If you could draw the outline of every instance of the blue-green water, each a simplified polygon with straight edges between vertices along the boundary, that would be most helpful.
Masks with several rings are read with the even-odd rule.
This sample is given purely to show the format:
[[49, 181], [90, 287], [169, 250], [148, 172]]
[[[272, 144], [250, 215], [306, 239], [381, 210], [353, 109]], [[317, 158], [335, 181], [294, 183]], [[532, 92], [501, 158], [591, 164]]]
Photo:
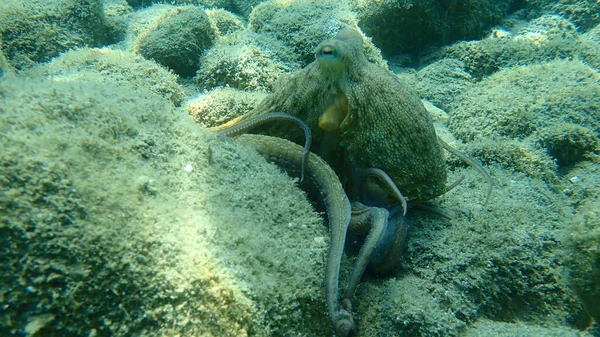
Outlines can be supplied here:
[[[311, 149], [335, 168], [351, 202], [359, 200], [350, 187], [361, 155], [385, 164], [387, 157], [358, 148], [344, 135], [366, 131], [367, 119], [384, 120], [409, 98], [378, 84], [375, 76], [352, 77], [359, 69], [345, 69], [325, 89], [315, 62], [314, 49], [346, 26], [362, 33], [365, 59], [385, 74], [409, 85], [411, 95], [421, 98], [438, 137], [480, 163], [495, 181], [491, 199], [486, 206], [487, 181], [477, 170], [445, 151], [446, 185], [465, 177], [461, 185], [425, 203], [409, 200], [407, 247], [395, 257], [398, 267], [385, 276], [368, 270], [350, 300], [355, 336], [598, 336], [600, 312], [600, 4], [596, 1], [307, 1], [177, 1], [73, 0], [11, 1], [0, 3], [0, 232], [0, 336], [334, 336], [327, 308], [324, 279], [331, 240], [326, 211], [318, 206], [319, 191], [304, 189], [297, 174], [288, 174], [249, 147], [206, 130], [268, 105], [279, 93], [294, 92], [281, 105], [292, 115], [341, 113], [352, 117], [336, 131], [326, 133], [308, 118], [314, 138]], [[346, 287], [356, 256], [344, 255], [340, 268], [340, 297]], [[372, 136], [375, 145], [400, 144], [404, 134], [392, 131]], [[260, 132], [294, 140], [286, 125], [276, 124]], [[399, 201], [384, 197], [376, 206], [393, 209]], [[375, 190], [369, 199], [378, 199], [383, 185], [369, 179]], [[358, 67], [354, 53], [341, 63]], [[413, 137], [423, 131], [418, 127], [404, 132]]]

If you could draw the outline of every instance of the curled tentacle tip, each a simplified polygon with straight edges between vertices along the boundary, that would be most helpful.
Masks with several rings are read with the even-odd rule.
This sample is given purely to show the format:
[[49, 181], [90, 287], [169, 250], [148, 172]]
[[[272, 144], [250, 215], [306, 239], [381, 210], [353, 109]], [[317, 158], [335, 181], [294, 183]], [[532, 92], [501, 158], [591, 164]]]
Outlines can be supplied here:
[[354, 320], [350, 312], [351, 308], [351, 303], [349, 299], [343, 299], [340, 304], [340, 309], [332, 315], [332, 319], [335, 331], [337, 336], [344, 337], [349, 336], [354, 328]]
[[342, 337], [350, 336], [351, 333], [354, 327], [354, 321], [352, 315], [348, 312], [344, 310], [339, 310], [333, 318], [335, 331], [337, 336]]

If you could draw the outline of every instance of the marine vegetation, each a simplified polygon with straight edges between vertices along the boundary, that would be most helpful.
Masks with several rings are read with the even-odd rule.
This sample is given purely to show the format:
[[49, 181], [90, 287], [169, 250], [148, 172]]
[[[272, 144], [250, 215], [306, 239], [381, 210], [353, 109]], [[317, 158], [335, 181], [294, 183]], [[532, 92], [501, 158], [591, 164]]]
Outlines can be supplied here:
[[[431, 117], [417, 96], [402, 80], [386, 69], [367, 60], [364, 54], [362, 36], [356, 30], [345, 28], [333, 39], [322, 42], [315, 50], [315, 61], [296, 73], [276, 83], [274, 92], [266, 98], [251, 112], [213, 129], [227, 136], [236, 136], [258, 126], [262, 133], [284, 137], [296, 142], [306, 141], [304, 149], [296, 144], [276, 138], [264, 136], [243, 136], [241, 141], [252, 146], [264, 155], [283, 166], [301, 167], [302, 181], [306, 176], [317, 188], [327, 208], [331, 239], [325, 275], [325, 293], [327, 310], [336, 333], [340, 336], [348, 336], [354, 328], [351, 303], [354, 293], [367, 266], [378, 274], [388, 273], [396, 268], [405, 244], [409, 226], [405, 216], [408, 208], [427, 207], [422, 203], [443, 194], [455, 184], [446, 187], [446, 166], [443, 154], [443, 149], [460, 156], [483, 173], [489, 181], [488, 198], [492, 185], [490, 175], [476, 163], [450, 147], [437, 137]], [[340, 264], [347, 239], [347, 231], [364, 239], [344, 293], [341, 299], [339, 293]], [[264, 126], [273, 120], [274, 127]], [[302, 126], [290, 125], [290, 120]]]

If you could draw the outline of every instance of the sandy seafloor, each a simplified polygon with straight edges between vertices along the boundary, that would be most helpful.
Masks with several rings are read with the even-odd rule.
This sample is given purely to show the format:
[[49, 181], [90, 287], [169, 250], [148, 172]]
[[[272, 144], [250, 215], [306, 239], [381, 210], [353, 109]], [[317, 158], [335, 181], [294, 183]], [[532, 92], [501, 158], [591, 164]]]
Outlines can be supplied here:
[[[600, 51], [599, 3], [595, 1], [516, 1], [504, 9], [503, 2], [473, 1], [444, 10], [463, 10], [448, 17], [467, 18], [475, 31], [436, 35], [435, 25], [451, 25], [436, 1], [408, 1], [394, 5], [384, 1], [227, 1], [219, 11], [220, 1], [185, 1], [149, 6], [151, 1], [50, 0], [46, 1], [5, 1], [0, 7], [0, 257], [0, 336], [334, 336], [324, 304], [323, 279], [329, 236], [324, 214], [317, 212], [298, 185], [298, 176], [290, 176], [249, 148], [205, 129], [253, 109], [277, 83], [276, 79], [308, 65], [313, 47], [345, 25], [362, 27], [368, 40], [367, 58], [391, 69], [426, 99], [440, 137], [482, 163], [492, 174], [496, 186], [489, 204], [484, 206], [486, 180], [458, 159], [447, 156], [448, 182], [465, 175], [463, 184], [432, 202], [452, 217], [409, 211], [410, 236], [400, 269], [388, 276], [365, 275], [352, 302], [357, 336], [600, 336]], [[426, 16], [433, 28], [418, 46], [390, 45], [389, 31], [408, 42], [423, 28], [403, 29], [416, 16]], [[341, 287], [345, 285], [354, 258], [344, 256]]]

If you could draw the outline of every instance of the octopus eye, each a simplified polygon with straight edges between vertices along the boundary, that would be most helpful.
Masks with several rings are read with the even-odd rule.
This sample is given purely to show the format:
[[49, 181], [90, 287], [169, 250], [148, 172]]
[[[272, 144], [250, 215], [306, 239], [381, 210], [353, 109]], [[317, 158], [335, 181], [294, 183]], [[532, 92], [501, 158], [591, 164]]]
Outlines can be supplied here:
[[337, 50], [336, 50], [334, 46], [330, 45], [324, 45], [320, 50], [320, 57], [323, 58], [337, 58], [338, 56]]
[[338, 41], [332, 40], [327, 40], [320, 44], [316, 49], [315, 56], [318, 62], [324, 70], [332, 72], [339, 72], [344, 70], [345, 64], [343, 54], [343, 47]]

